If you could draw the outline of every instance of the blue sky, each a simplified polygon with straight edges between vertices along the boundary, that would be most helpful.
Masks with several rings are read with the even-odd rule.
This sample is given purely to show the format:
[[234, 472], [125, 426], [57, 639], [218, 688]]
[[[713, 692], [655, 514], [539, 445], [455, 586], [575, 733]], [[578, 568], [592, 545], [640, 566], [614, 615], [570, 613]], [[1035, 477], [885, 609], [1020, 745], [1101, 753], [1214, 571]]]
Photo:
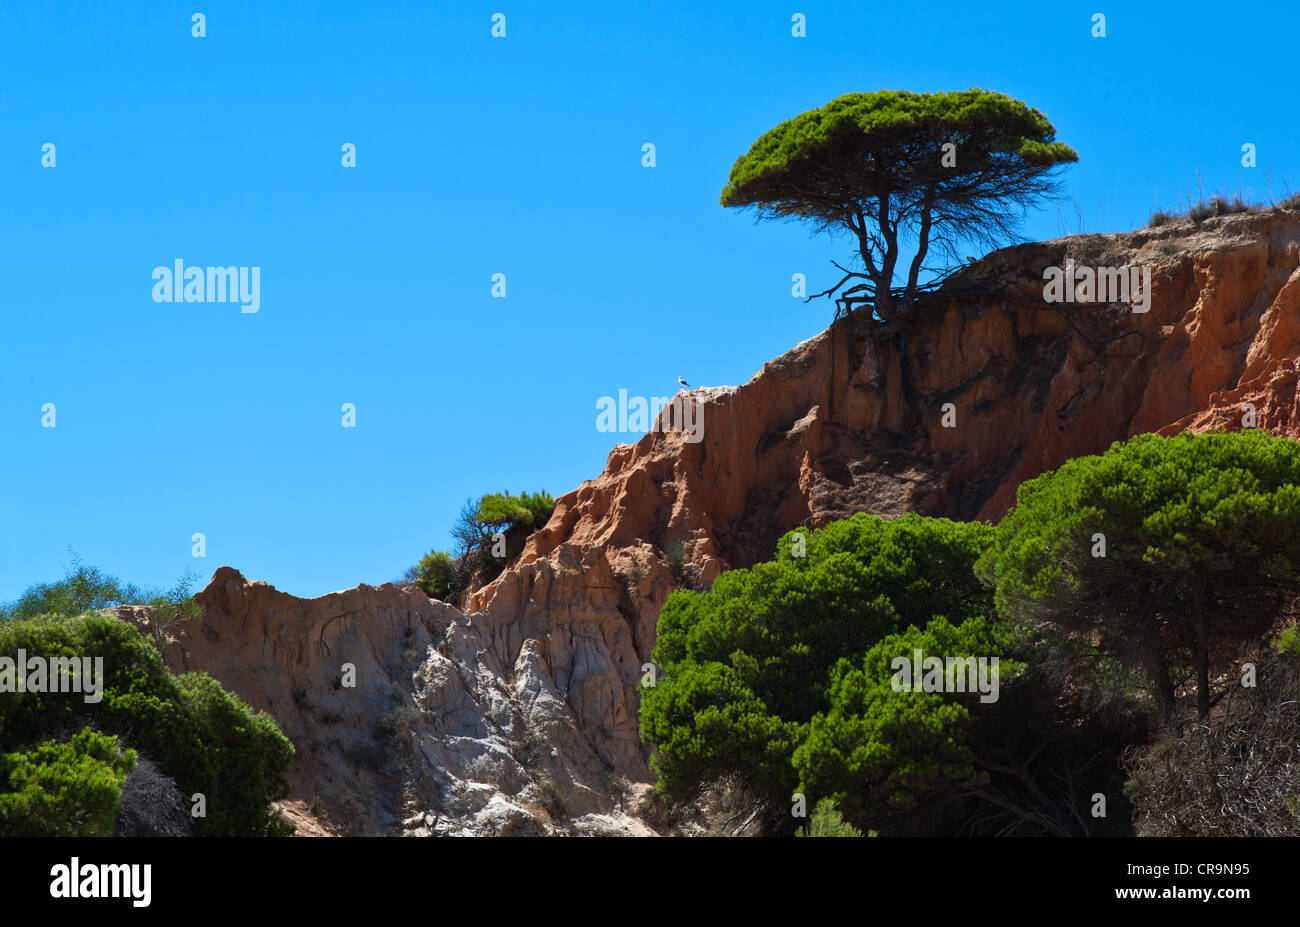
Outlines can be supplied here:
[[[134, 583], [168, 586], [188, 568], [205, 580], [223, 563], [300, 596], [395, 579], [428, 548], [449, 546], [447, 529], [467, 496], [545, 487], [557, 496], [600, 472], [617, 436], [595, 430], [596, 402], [603, 395], [672, 395], [678, 373], [697, 386], [743, 383], [769, 359], [826, 327], [832, 307], [790, 297], [791, 273], [824, 289], [846, 247], [793, 225], [762, 224], [716, 203], [732, 162], [774, 124], [850, 91], [994, 88], [1042, 109], [1081, 158], [1065, 175], [1068, 206], [1031, 216], [1025, 237], [1048, 238], [1081, 230], [1114, 231], [1143, 226], [1154, 205], [1176, 206], [1199, 172], [1206, 190], [1251, 191], [1257, 200], [1300, 189], [1294, 74], [1281, 44], [1300, 18], [1293, 5], [1005, 3], [985, 4], [679, 3], [320, 3], [63, 3], [0, 5], [0, 235], [5, 297], [0, 360], [0, 601], [62, 574], [69, 552]], [[245, 315], [235, 303], [154, 303], [151, 271], [180, 257], [188, 264], [261, 267], [261, 310]], [[1107, 14], [1107, 38], [1089, 35], [1094, 11]], [[1242, 143], [1256, 144], [1258, 167], [1241, 167]], [[492, 13], [506, 14], [506, 38], [490, 37]], [[790, 36], [793, 12], [807, 16], [807, 38]], [[507, 298], [491, 298], [492, 274], [506, 274]], [[341, 428], [342, 404], [356, 404], [357, 428]], [[194, 532], [207, 536], [206, 559], [190, 556]], [[357, 167], [340, 166], [343, 143], [357, 146]], [[191, 37], [193, 12], [205, 13], [207, 37]], [[56, 144], [56, 168], [40, 166], [43, 143]], [[55, 403], [56, 428], [42, 428], [42, 404]], [[656, 145], [657, 166], [641, 167], [643, 143]]]

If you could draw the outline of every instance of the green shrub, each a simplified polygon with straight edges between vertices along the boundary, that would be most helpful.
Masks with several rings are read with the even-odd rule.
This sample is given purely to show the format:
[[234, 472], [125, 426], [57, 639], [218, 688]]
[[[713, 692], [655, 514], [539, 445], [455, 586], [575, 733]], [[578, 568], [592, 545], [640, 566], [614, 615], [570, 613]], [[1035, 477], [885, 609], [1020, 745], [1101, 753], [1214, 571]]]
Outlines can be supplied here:
[[94, 567], [84, 564], [74, 557], [73, 564], [67, 571], [63, 580], [30, 586], [17, 601], [0, 608], [0, 616], [9, 619], [21, 619], [50, 614], [70, 616], [97, 609], [143, 601], [147, 594], [134, 585], [125, 585]]
[[513, 527], [519, 527], [535, 530], [543, 526], [549, 519], [554, 509], [555, 499], [544, 490], [536, 494], [525, 492], [516, 497], [508, 491], [497, 494], [488, 494], [481, 497], [478, 503], [476, 515], [477, 522], [491, 531], [501, 530]]
[[[484, 495], [477, 502], [469, 501], [462, 510], [452, 533], [457, 540], [460, 552], [455, 559], [468, 579], [469, 575], [478, 572], [482, 581], [489, 581], [499, 575], [507, 562], [520, 553], [528, 536], [545, 524], [553, 512], [555, 499], [544, 491], [534, 494], [525, 492], [517, 496], [507, 492]], [[498, 547], [495, 537], [499, 532], [505, 541], [504, 548]]]
[[29, 749], [0, 755], [0, 836], [63, 836], [86, 837], [106, 836], [111, 833], [120, 808], [122, 786], [137, 762], [134, 750], [120, 751], [116, 737], [102, 735], [91, 730], [83, 730], [66, 742], [44, 741]]
[[[498, 576], [508, 561], [519, 554], [527, 537], [548, 522], [555, 507], [555, 499], [545, 490], [535, 493], [524, 492], [517, 496], [507, 491], [467, 500], [452, 527], [451, 534], [456, 543], [456, 552], [452, 554], [434, 549], [426, 554], [416, 566], [407, 570], [403, 581], [417, 583], [429, 596], [446, 601], [454, 600], [476, 575], [482, 584]], [[505, 540], [504, 551], [498, 550], [493, 537], [499, 532]]]
[[676, 582], [681, 583], [684, 575], [683, 571], [686, 557], [686, 547], [684, 542], [677, 537], [666, 542], [664, 549], [665, 557], [669, 565], [671, 574]]
[[466, 577], [448, 552], [435, 550], [425, 555], [413, 571], [413, 580], [430, 597], [444, 601], [450, 601], [464, 589]]
[[1293, 622], [1279, 632], [1270, 644], [1278, 654], [1289, 654], [1293, 656], [1300, 656], [1300, 624]]
[[[796, 836], [805, 837], [863, 837], [863, 832], [844, 821], [837, 807], [832, 799], [822, 799], [817, 803], [805, 829], [799, 831]], [[869, 836], [877, 836], [873, 830]]]
[[976, 752], [970, 741], [979, 694], [917, 691], [901, 693], [894, 690], [894, 658], [912, 659], [916, 649], [927, 655], [997, 657], [998, 693], [1021, 668], [1006, 658], [1009, 631], [975, 615], [956, 627], [938, 616], [922, 630], [912, 627], [884, 639], [855, 664], [842, 658], [833, 670], [828, 690], [829, 709], [813, 718], [791, 760], [801, 779], [798, 790], [814, 796], [834, 795], [850, 819], [880, 821], [908, 817], [959, 792], [963, 787], [983, 784], [988, 778], [976, 768]]
[[71, 617], [90, 611], [121, 605], [149, 605], [157, 612], [157, 626], [164, 627], [177, 621], [197, 616], [202, 611], [190, 596], [190, 591], [197, 578], [192, 572], [185, 573], [172, 589], [164, 591], [143, 588], [125, 583], [74, 557], [73, 562], [62, 580], [30, 586], [16, 602], [0, 607], [0, 620], [12, 620], [47, 615]]
[[157, 746], [150, 752], [164, 769], [175, 778], [187, 796], [200, 791], [206, 796], [207, 817], [195, 821], [196, 835], [226, 835], [281, 836], [293, 833], [270, 805], [289, 794], [287, 776], [295, 749], [268, 714], [254, 711], [205, 673], [191, 673], [176, 677], [181, 694], [181, 712], [192, 724], [193, 736], [184, 740], [196, 748], [177, 759], [178, 772], [168, 767], [168, 756], [157, 753]]
[[49, 739], [52, 733], [80, 730], [88, 725], [120, 736], [124, 742], [150, 756], [187, 796], [201, 792], [206, 798], [207, 816], [195, 820], [195, 835], [259, 835], [283, 831], [267, 806], [288, 793], [287, 774], [294, 750], [269, 716], [253, 711], [202, 672], [173, 676], [166, 668], [158, 649], [133, 627], [112, 616], [90, 613], [76, 617], [46, 616], [0, 623], [0, 653], [14, 657], [20, 648], [30, 656], [98, 657], [103, 659], [102, 701], [88, 704], [80, 693], [0, 692], [0, 749], [14, 751]]
[[[662, 670], [656, 685], [642, 693], [641, 737], [655, 748], [656, 793], [665, 803], [678, 806], [719, 787], [767, 833], [790, 833], [797, 823], [790, 814], [790, 796], [798, 791], [815, 805], [831, 799], [851, 827], [895, 835], [1114, 835], [1126, 833], [1130, 823], [1122, 797], [1112, 802], [1112, 818], [1094, 820], [1088, 807], [1095, 790], [1118, 795], [1124, 777], [1118, 760], [1124, 747], [1146, 737], [1126, 673], [1087, 641], [1043, 636], [1037, 628], [996, 616], [993, 593], [975, 574], [974, 565], [994, 540], [994, 528], [911, 515], [889, 521], [863, 513], [810, 534], [798, 529], [781, 539], [775, 561], [721, 574], [708, 593], [676, 591], [660, 613], [654, 661]], [[913, 658], [917, 648], [927, 657], [986, 658], [985, 675], [966, 691], [911, 691], [895, 682], [899, 657]], [[997, 701], [981, 699], [980, 685], [991, 681], [993, 657], [997, 662]], [[1086, 662], [1088, 676], [1073, 672]]]
[[997, 544], [980, 561], [979, 572], [997, 586], [997, 601], [1002, 617], [1048, 625], [1071, 637], [1097, 640], [1101, 650], [1146, 675], [1167, 717], [1174, 709], [1176, 692], [1188, 682], [1196, 687], [1198, 716], [1205, 717], [1212, 700], [1211, 682], [1240, 641], [1259, 638], [1286, 603], [1300, 592], [1300, 443], [1252, 429], [1236, 433], [1143, 435], [1113, 446], [1103, 455], [1076, 459], [1019, 487], [1016, 506], [997, 527]]
[[[643, 739], [657, 748], [652, 762], [659, 776], [658, 791], [670, 802], [691, 801], [705, 786], [724, 779], [768, 806], [771, 822], [788, 821], [788, 802], [799, 778], [791, 759], [807, 737], [814, 716], [832, 709], [831, 686], [841, 659], [857, 664], [883, 639], [912, 626], [926, 627], [935, 616], [949, 616], [954, 623], [993, 612], [992, 597], [974, 577], [972, 566], [992, 534], [987, 526], [908, 516], [891, 521], [864, 514], [830, 525], [807, 538], [806, 557], [792, 557], [795, 531], [781, 539], [776, 561], [720, 574], [710, 592], [675, 591], [660, 614], [654, 662], [663, 669], [658, 684], [642, 696], [641, 729]], [[823, 777], [828, 792], [837, 790]]]

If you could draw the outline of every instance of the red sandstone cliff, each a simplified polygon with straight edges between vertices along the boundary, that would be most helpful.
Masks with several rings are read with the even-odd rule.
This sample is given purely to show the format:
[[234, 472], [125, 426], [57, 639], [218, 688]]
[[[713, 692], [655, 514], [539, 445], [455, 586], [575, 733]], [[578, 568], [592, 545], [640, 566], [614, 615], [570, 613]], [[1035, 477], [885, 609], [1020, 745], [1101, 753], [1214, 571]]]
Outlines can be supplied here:
[[[692, 445], [678, 433], [654, 433], [611, 451], [605, 472], [559, 499], [552, 520], [529, 540], [518, 562], [470, 597], [465, 614], [406, 588], [365, 586], [313, 600], [294, 599], [223, 567], [200, 596], [208, 615], [177, 631], [167, 654], [171, 666], [204, 669], [279, 720], [298, 748], [293, 797], [317, 804], [341, 832], [476, 833], [646, 833], [635, 803], [651, 778], [637, 733], [638, 684], [654, 644], [655, 618], [678, 578], [704, 586], [720, 571], [769, 556], [780, 533], [863, 511], [996, 519], [1010, 506], [1020, 481], [1139, 432], [1240, 426], [1245, 402], [1255, 406], [1258, 426], [1290, 436], [1300, 431], [1300, 213], [1277, 210], [1161, 226], [1129, 234], [1076, 236], [1001, 250], [965, 269], [893, 331], [860, 332], [851, 350], [849, 320], [793, 348], [740, 387], [693, 391], [703, 410], [703, 440]], [[1078, 265], [1152, 267], [1150, 311], [1138, 315], [1125, 306], [1052, 306], [1043, 301], [1043, 270], [1071, 258]], [[333, 684], [344, 661], [358, 667], [358, 689], [342, 691]], [[686, 545], [686, 564], [675, 573], [663, 549], [677, 539]], [[956, 413], [954, 427], [943, 427], [945, 403]]]
[[[911, 511], [960, 518], [996, 519], [1011, 506], [1016, 485], [1075, 456], [1094, 453], [1136, 433], [1240, 425], [1242, 402], [1254, 402], [1260, 427], [1293, 435], [1297, 428], [1295, 363], [1300, 345], [1300, 213], [1278, 210], [1206, 220], [1197, 228], [1188, 220], [1124, 235], [1084, 235], [1003, 249], [965, 269], [904, 324], [912, 394], [904, 400], [900, 352], [886, 336], [850, 365], [847, 320], [769, 363], [748, 383], [736, 389], [697, 391], [704, 405], [704, 441], [689, 445], [677, 433], [651, 433], [610, 453], [605, 473], [560, 498], [553, 519], [529, 540], [522, 561], [544, 557], [561, 542], [609, 548], [682, 537], [708, 576], [770, 555], [775, 537], [799, 524], [819, 525], [861, 510], [890, 515]], [[1154, 291], [1148, 312], [1137, 315], [1124, 306], [1052, 306], [1043, 301], [1043, 268], [1063, 265], [1071, 257], [1077, 266], [1151, 266]], [[942, 427], [942, 405], [955, 405], [956, 427]]]

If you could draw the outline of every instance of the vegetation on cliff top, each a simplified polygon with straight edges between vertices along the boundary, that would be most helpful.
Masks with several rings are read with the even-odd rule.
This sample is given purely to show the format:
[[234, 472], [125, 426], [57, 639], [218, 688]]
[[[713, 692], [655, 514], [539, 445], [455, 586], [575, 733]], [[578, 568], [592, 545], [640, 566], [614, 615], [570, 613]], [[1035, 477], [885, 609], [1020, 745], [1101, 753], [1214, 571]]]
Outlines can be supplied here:
[[[941, 277], [948, 267], [926, 265], [933, 254], [958, 263], [960, 242], [993, 245], [1011, 236], [1025, 210], [1058, 190], [1052, 169], [1077, 160], [1076, 151], [1055, 139], [1055, 129], [1042, 113], [1002, 93], [971, 89], [966, 91], [920, 94], [901, 90], [847, 94], [784, 122], [760, 137], [735, 163], [719, 199], [724, 207], [754, 208], [759, 218], [808, 221], [816, 232], [849, 233], [856, 242], [862, 271], [837, 266], [845, 274], [838, 284], [817, 295], [831, 296], [851, 280], [862, 281], [843, 291], [837, 302], [842, 312], [869, 303], [873, 316], [887, 322], [914, 305], [923, 271], [933, 270]], [[910, 242], [916, 245], [910, 263], [904, 263], [903, 245]], [[903, 273], [903, 286], [895, 286], [896, 271]]]
[[496, 577], [510, 560], [519, 554], [528, 535], [545, 525], [554, 510], [556, 500], [545, 490], [535, 493], [523, 492], [516, 496], [507, 490], [501, 493], [486, 494], [477, 500], [467, 500], [451, 530], [457, 546], [455, 553], [434, 548], [406, 573], [404, 580], [419, 585], [427, 595], [440, 600], [453, 601], [473, 582], [484, 583]]

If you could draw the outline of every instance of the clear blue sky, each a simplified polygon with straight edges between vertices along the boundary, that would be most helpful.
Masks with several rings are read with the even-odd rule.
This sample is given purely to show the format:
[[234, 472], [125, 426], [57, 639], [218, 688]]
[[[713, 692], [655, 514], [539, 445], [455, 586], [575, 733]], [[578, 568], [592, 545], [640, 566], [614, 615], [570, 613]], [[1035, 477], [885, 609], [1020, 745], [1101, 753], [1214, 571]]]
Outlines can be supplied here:
[[[1197, 182], [1229, 190], [1300, 189], [1300, 145], [1291, 42], [1300, 16], [1293, 4], [929, 3], [593, 3], [68, 3], [0, 5], [0, 249], [5, 277], [0, 382], [0, 601], [62, 573], [69, 551], [127, 580], [164, 587], [191, 568], [205, 581], [223, 563], [301, 596], [394, 579], [431, 546], [448, 546], [447, 528], [468, 495], [545, 487], [557, 496], [599, 473], [617, 436], [595, 430], [600, 395], [672, 395], [678, 373], [696, 385], [736, 384], [828, 322], [832, 307], [790, 297], [791, 273], [822, 289], [846, 246], [719, 207], [717, 199], [733, 160], [774, 124], [849, 91], [991, 88], [1041, 108], [1081, 158], [1064, 176], [1088, 231], [1130, 230]], [[260, 266], [261, 311], [244, 315], [234, 303], [154, 303], [151, 270], [180, 258], [189, 264]], [[1026, 223], [1027, 238], [1054, 238], [1065, 230], [1055, 208]], [[1107, 38], [1089, 35], [1094, 11], [1107, 13]], [[507, 38], [490, 37], [492, 13], [507, 14]], [[507, 299], [491, 298], [491, 275], [507, 274]], [[207, 535], [207, 559], [191, 558], [192, 533]], [[1242, 143], [1257, 145], [1258, 167], [1240, 167]], [[342, 403], [356, 403], [357, 428], [340, 427]], [[207, 38], [191, 37], [192, 12], [207, 15]], [[807, 15], [807, 38], [790, 36], [792, 13]], [[339, 165], [344, 142], [357, 145], [357, 168]], [[657, 145], [657, 167], [641, 167], [642, 143]], [[57, 167], [40, 167], [43, 143], [56, 144]], [[41, 428], [42, 404], [56, 404], [56, 428]]]

